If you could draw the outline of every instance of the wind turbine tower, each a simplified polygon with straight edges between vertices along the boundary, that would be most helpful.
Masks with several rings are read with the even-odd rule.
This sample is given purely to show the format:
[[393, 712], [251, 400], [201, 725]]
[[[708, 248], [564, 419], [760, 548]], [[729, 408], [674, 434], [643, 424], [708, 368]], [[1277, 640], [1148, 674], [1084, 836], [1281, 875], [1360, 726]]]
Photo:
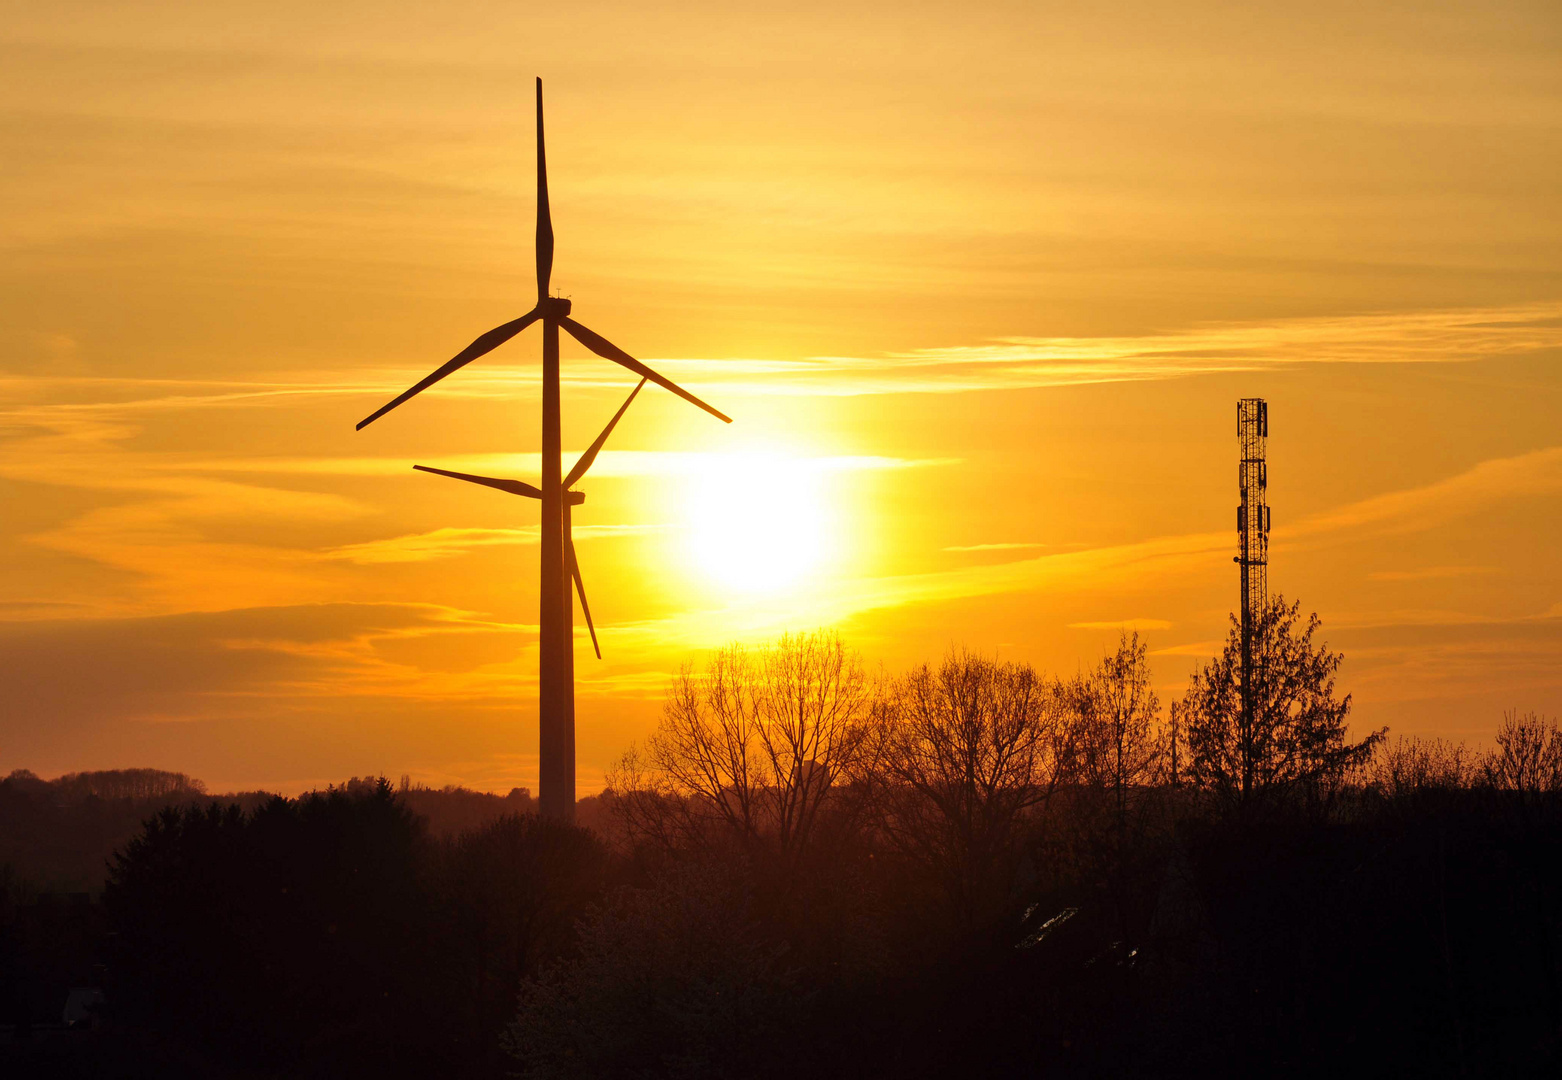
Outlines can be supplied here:
[[566, 821], [573, 819], [575, 804], [575, 736], [573, 682], [573, 616], [572, 577], [579, 588], [583, 606], [586, 601], [570, 534], [570, 507], [584, 498], [571, 487], [586, 471], [629, 402], [625, 403], [566, 480], [561, 463], [560, 374], [560, 328], [592, 352], [664, 388], [729, 424], [731, 419], [570, 317], [572, 302], [549, 293], [555, 241], [548, 195], [541, 78], [536, 83], [537, 196], [536, 241], [537, 302], [529, 312], [480, 336], [448, 362], [357, 424], [359, 430], [414, 396], [541, 320], [543, 329], [541, 486], [438, 470], [426, 470], [537, 499], [541, 502], [539, 680], [539, 802], [542, 813]]
[[1240, 503], [1237, 513], [1238, 554], [1234, 560], [1240, 567], [1240, 589], [1241, 675], [1243, 722], [1251, 725], [1253, 707], [1254, 635], [1267, 598], [1267, 548], [1271, 521], [1270, 510], [1265, 501], [1267, 482], [1266, 444], [1268, 432], [1267, 404], [1263, 399], [1247, 398], [1237, 402], [1237, 431], [1239, 442], [1239, 485]]

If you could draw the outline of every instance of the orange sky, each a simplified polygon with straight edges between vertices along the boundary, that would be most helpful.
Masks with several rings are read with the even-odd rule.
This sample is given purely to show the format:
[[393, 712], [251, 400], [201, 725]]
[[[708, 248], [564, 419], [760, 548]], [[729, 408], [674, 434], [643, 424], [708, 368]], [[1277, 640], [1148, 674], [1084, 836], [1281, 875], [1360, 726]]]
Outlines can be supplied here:
[[[535, 782], [536, 507], [409, 470], [414, 462], [536, 479], [538, 331], [533, 330], [360, 434], [354, 422], [484, 331], [532, 305], [532, 75], [546, 79], [558, 285], [583, 321], [733, 415], [728, 428], [654, 388], [641, 395], [587, 481], [576, 536], [606, 659], [577, 648], [582, 790], [653, 721], [668, 673], [717, 644], [828, 624], [892, 670], [960, 643], [1067, 674], [1094, 660], [1125, 623], [1148, 635], [1164, 700], [1215, 647], [1234, 598], [1235, 398], [1269, 399], [1274, 588], [1321, 612], [1361, 726], [1482, 740], [1509, 707], [1562, 713], [1562, 11], [1555, 4], [1313, 5], [1129, 4], [554, 5], [235, 2], [8, 5], [0, 31], [0, 528], [0, 638], [4, 639], [0, 771], [158, 765], [229, 787], [301, 788], [368, 771], [499, 789]], [[584, 447], [633, 383], [627, 374], [566, 347], [566, 447]]]

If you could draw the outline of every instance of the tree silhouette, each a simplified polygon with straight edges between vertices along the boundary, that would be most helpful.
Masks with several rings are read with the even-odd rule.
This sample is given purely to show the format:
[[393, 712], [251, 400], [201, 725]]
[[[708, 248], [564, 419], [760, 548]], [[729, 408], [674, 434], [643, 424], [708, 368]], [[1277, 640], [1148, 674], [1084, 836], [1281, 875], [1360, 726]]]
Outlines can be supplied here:
[[1000, 663], [975, 654], [953, 651], [936, 670], [924, 664], [894, 683], [877, 715], [874, 796], [877, 824], [901, 852], [928, 869], [959, 921], [969, 926], [991, 917], [995, 903], [1007, 896], [1023, 845], [1023, 815], [1052, 795], [1069, 758], [1070, 727], [1064, 723], [1057, 692], [1026, 665]]
[[687, 665], [669, 688], [662, 719], [642, 751], [632, 750], [607, 777], [615, 808], [633, 835], [673, 846], [720, 837], [734, 840], [751, 855], [774, 855], [782, 867], [795, 868], [813, 840], [829, 796], [863, 753], [872, 692], [858, 657], [832, 632], [782, 636], [775, 644], [752, 652], [736, 644], [719, 651], [701, 671]]
[[1390, 742], [1385, 740], [1376, 750], [1363, 773], [1364, 782], [1381, 796], [1391, 799], [1404, 799], [1426, 791], [1457, 791], [1473, 786], [1479, 773], [1480, 760], [1465, 745], [1436, 738], [1401, 736]]
[[1125, 818], [1130, 791], [1155, 779], [1164, 752], [1157, 726], [1160, 701], [1151, 683], [1147, 646], [1137, 632], [1121, 634], [1117, 650], [1106, 655], [1096, 669], [1065, 687], [1077, 732], [1073, 741], [1080, 781], [1111, 792], [1114, 811], [1119, 824]]
[[1509, 710], [1495, 736], [1496, 748], [1487, 758], [1484, 770], [1492, 786], [1518, 793], [1525, 802], [1532, 802], [1543, 793], [1562, 791], [1562, 733], [1555, 722], [1535, 712], [1520, 714]]
[[1223, 652], [1192, 677], [1179, 713], [1186, 724], [1189, 778], [1207, 789], [1228, 807], [1247, 809], [1283, 793], [1301, 791], [1316, 796], [1328, 782], [1337, 782], [1348, 768], [1365, 762], [1385, 736], [1386, 728], [1353, 743], [1346, 736], [1351, 697], [1335, 697], [1335, 676], [1344, 657], [1313, 641], [1321, 623], [1315, 612], [1299, 627], [1299, 605], [1276, 595], [1258, 614], [1253, 633], [1251, 712], [1243, 709], [1241, 626], [1233, 616]]
[[236, 805], [170, 808], [158, 814], [115, 860], [104, 900], [114, 935], [110, 952], [110, 1000], [125, 1019], [194, 1040], [223, 1056], [273, 1067], [296, 1067], [301, 1060], [388, 1068], [411, 1059], [426, 1029], [410, 1020], [431, 1012], [424, 979], [410, 980], [407, 973], [428, 970], [425, 903], [417, 874], [422, 829], [382, 779], [367, 790], [317, 793], [293, 801], [277, 797], [247, 816]]

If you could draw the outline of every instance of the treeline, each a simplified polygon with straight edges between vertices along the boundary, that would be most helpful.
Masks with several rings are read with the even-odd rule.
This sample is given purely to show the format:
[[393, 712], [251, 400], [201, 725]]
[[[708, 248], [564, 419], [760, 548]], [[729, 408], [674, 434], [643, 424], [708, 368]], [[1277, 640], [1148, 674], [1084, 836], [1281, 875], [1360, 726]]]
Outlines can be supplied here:
[[627, 849], [654, 872], [583, 922], [579, 959], [527, 982], [508, 1043], [526, 1077], [632, 1076], [653, 1061], [663, 1073], [903, 1075], [1551, 1075], [1558, 1066], [1562, 915], [1562, 737], [1553, 721], [1510, 713], [1487, 753], [1434, 740], [1349, 735], [1350, 699], [1335, 690], [1341, 657], [1321, 644], [1318, 620], [1277, 599], [1253, 628], [1254, 675], [1243, 685], [1240, 628], [1165, 713], [1150, 684], [1145, 643], [1130, 634], [1095, 669], [1064, 680], [962, 652], [892, 679], [873, 678], [837, 638], [816, 634], [755, 651], [732, 647], [674, 681], [660, 726], [609, 778]]
[[[0, 873], [10, 877], [12, 890], [64, 893], [97, 891], [101, 887], [111, 855], [139, 831], [147, 817], [167, 804], [197, 802], [208, 797], [204, 784], [183, 774], [153, 769], [130, 769], [70, 774], [46, 781], [21, 768], [0, 779]], [[224, 797], [250, 806], [258, 802], [255, 793]]]
[[1333, 684], [1339, 661], [1295, 607], [1276, 602], [1257, 627], [1255, 678], [1242, 686], [1238, 633], [1168, 709], [1151, 690], [1144, 643], [1130, 634], [1092, 670], [1064, 679], [965, 652], [893, 677], [878, 676], [831, 634], [788, 637], [765, 649], [727, 649], [673, 681], [659, 727], [618, 765], [587, 829], [518, 814], [443, 838], [411, 811], [412, 795], [380, 780], [244, 810], [216, 805], [164, 811], [119, 855], [102, 901], [105, 1008], [95, 1068], [132, 1061], [158, 1075], [576, 1077], [966, 1076], [1555, 1075], [1562, 1027], [1562, 740], [1553, 721], [1510, 715], [1491, 751], [1348, 731], [1349, 700]]
[[136, 1029], [161, 1032], [224, 1060], [293, 1075], [445, 1075], [455, 1062], [470, 1070], [493, 1067], [496, 1032], [510, 1013], [522, 973], [563, 952], [577, 912], [601, 890], [607, 854], [589, 832], [515, 814], [451, 840], [434, 838], [389, 783], [383, 782], [289, 799], [275, 798], [251, 814], [220, 806], [163, 810], [117, 860], [104, 896], [105, 915], [115, 934], [107, 953], [109, 996], [115, 1020]]
[[[112, 929], [100, 898], [116, 854], [147, 830], [147, 822], [169, 808], [205, 812], [214, 802], [241, 814], [254, 814], [278, 798], [261, 791], [209, 796], [204, 783], [181, 773], [152, 769], [124, 769], [70, 774], [47, 781], [24, 769], [0, 779], [0, 1063], [6, 1059], [8, 1031], [43, 1031], [60, 1024], [64, 1005], [73, 988], [99, 987], [115, 973], [106, 952]], [[400, 804], [417, 816], [420, 835], [451, 838], [510, 816], [532, 812], [536, 802], [524, 787], [501, 796], [451, 786], [432, 788], [403, 779], [395, 793]], [[354, 778], [326, 793], [358, 800], [375, 794], [382, 782], [375, 778]]]
[[[29, 891], [11, 875], [0, 876], [0, 1074], [11, 1064], [30, 1074], [101, 1076], [354, 1075], [369, 1069], [388, 1075], [444, 1075], [453, 1066], [481, 1075], [504, 1075], [497, 1035], [512, 1016], [521, 976], [566, 951], [578, 913], [601, 894], [614, 872], [607, 849], [592, 832], [514, 811], [531, 802], [524, 789], [491, 801], [511, 809], [454, 836], [440, 836], [410, 805], [421, 800], [467, 812], [491, 804], [407, 785], [362, 779], [293, 799], [271, 796], [249, 809], [235, 802], [178, 803], [158, 809], [113, 859], [101, 898]], [[87, 1031], [53, 1034], [70, 987], [100, 986], [107, 999]]]
[[[148, 818], [167, 806], [202, 804], [214, 800], [252, 810], [275, 798], [273, 793], [254, 791], [208, 795], [206, 784], [183, 773], [147, 768], [70, 773], [48, 781], [23, 768], [0, 778], [0, 877], [7, 879], [13, 899], [52, 894], [98, 893], [104, 884], [112, 856], [140, 832]], [[397, 790], [404, 804], [425, 821], [430, 833], [449, 837], [482, 826], [507, 815], [533, 812], [536, 802], [528, 789], [518, 787], [503, 796], [452, 785], [435, 788], [402, 777]], [[378, 784], [378, 778], [369, 776], [349, 778], [339, 788], [350, 793], [368, 792]], [[589, 802], [583, 816], [589, 818], [593, 808]]]

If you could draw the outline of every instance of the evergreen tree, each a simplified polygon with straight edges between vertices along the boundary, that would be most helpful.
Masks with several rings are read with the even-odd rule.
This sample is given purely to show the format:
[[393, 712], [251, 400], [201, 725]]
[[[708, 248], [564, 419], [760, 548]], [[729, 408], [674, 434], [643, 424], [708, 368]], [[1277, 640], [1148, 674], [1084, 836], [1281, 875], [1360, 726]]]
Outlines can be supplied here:
[[1283, 794], [1316, 795], [1350, 768], [1367, 760], [1388, 729], [1373, 732], [1357, 743], [1349, 741], [1347, 727], [1351, 696], [1335, 696], [1336, 674], [1344, 657], [1314, 639], [1321, 624], [1316, 612], [1301, 626], [1298, 605], [1276, 596], [1258, 613], [1253, 631], [1250, 713], [1243, 707], [1241, 626], [1234, 615], [1223, 652], [1193, 676], [1178, 713], [1186, 725], [1189, 779], [1207, 789], [1229, 807], [1245, 809]]

